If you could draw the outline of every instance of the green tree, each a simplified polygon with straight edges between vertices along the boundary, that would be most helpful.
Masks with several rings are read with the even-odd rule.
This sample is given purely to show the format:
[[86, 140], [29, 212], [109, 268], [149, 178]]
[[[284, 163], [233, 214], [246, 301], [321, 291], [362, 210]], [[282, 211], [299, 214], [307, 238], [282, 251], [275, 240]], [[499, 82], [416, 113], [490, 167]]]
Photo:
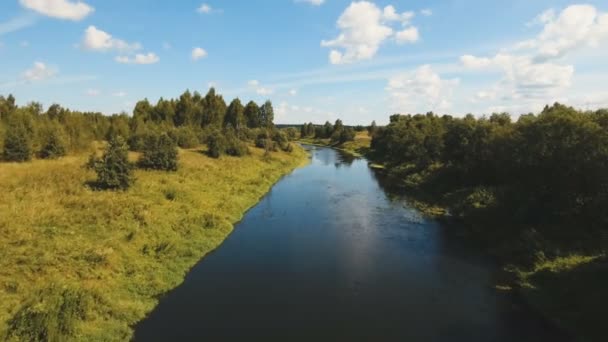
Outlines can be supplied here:
[[40, 158], [45, 159], [55, 159], [66, 155], [67, 149], [65, 139], [65, 134], [62, 126], [55, 124], [56, 125], [51, 125], [43, 137], [43, 141], [41, 149], [39, 153]]
[[262, 106], [259, 111], [259, 117], [260, 127], [266, 128], [269, 129], [273, 127], [274, 127], [274, 110], [271, 102], [270, 101], [266, 101]]
[[94, 156], [90, 162], [97, 175], [96, 186], [101, 189], [111, 189], [126, 190], [133, 184], [134, 180], [132, 172], [132, 166], [128, 159], [128, 150], [127, 145], [122, 137], [118, 136], [112, 136], [105, 151], [100, 160]]
[[23, 123], [13, 123], [9, 125], [4, 142], [4, 146], [3, 159], [7, 161], [16, 162], [23, 162], [31, 160], [32, 152], [32, 143], [31, 134]]
[[260, 121], [260, 109], [258, 105], [253, 101], [249, 101], [245, 107], [244, 111], [244, 115], [247, 123], [247, 127], [252, 128], [258, 128], [261, 126]]
[[145, 169], [149, 169], [169, 171], [177, 171], [178, 167], [178, 152], [176, 144], [167, 134], [163, 133], [161, 134], [155, 134], [148, 136], [145, 142], [142, 155], [138, 161], [138, 166]]
[[222, 96], [216, 94], [215, 88], [210, 88], [208, 92], [202, 101], [204, 102], [204, 106], [202, 114], [202, 127], [211, 127], [218, 128], [222, 127], [224, 121], [224, 117], [226, 112], [226, 104]]
[[230, 125], [231, 126], [238, 131], [245, 126], [244, 108], [242, 105], [240, 100], [237, 98], [232, 101], [227, 109], [226, 114], [224, 120], [224, 126]]

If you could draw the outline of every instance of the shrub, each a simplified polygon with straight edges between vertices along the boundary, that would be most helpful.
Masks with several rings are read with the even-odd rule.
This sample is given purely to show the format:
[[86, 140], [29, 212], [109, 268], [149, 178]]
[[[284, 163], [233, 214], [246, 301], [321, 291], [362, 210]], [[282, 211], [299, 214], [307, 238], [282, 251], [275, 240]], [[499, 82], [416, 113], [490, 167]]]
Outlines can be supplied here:
[[209, 135], [207, 139], [208, 151], [209, 156], [214, 158], [218, 158], [225, 153], [226, 149], [226, 139], [219, 131], [215, 131]]
[[198, 137], [197, 132], [192, 128], [188, 126], [184, 126], [178, 128], [171, 132], [171, 136], [178, 146], [186, 149], [190, 148], [194, 148], [200, 145], [200, 141]]
[[93, 167], [97, 175], [96, 187], [103, 189], [117, 189], [124, 190], [130, 187], [134, 181], [132, 174], [132, 166], [128, 160], [128, 152], [127, 145], [119, 135], [111, 138], [104, 154], [101, 159], [97, 159], [94, 155], [89, 161], [89, 166]]
[[149, 169], [171, 171], [176, 171], [178, 168], [177, 162], [178, 156], [177, 148], [175, 143], [167, 134], [161, 134], [159, 135], [152, 135], [148, 136], [144, 145], [143, 153], [138, 162], [138, 166], [145, 169]]

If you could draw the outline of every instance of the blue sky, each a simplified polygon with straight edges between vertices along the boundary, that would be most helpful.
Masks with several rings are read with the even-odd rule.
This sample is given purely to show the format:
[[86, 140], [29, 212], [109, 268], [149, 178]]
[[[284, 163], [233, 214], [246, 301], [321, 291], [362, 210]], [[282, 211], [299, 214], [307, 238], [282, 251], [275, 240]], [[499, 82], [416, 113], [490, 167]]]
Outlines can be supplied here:
[[491, 1], [472, 0], [396, 1], [286, 0], [239, 1], [67, 0], [5, 0], [0, 3], [0, 94], [14, 93], [20, 104], [36, 100], [47, 106], [56, 102], [74, 109], [100, 111], [109, 114], [122, 111], [131, 112], [135, 102], [146, 97], [154, 102], [160, 97], [176, 97], [187, 88], [205, 93], [211, 84], [229, 100], [237, 96], [243, 100], [273, 100], [279, 123], [322, 122], [339, 118], [350, 124], [386, 123], [390, 114], [433, 111], [458, 115], [508, 111], [515, 115], [541, 109], [544, 104], [559, 101], [583, 108], [608, 107], [608, 3], [601, 1], [576, 2], [535, 0]]

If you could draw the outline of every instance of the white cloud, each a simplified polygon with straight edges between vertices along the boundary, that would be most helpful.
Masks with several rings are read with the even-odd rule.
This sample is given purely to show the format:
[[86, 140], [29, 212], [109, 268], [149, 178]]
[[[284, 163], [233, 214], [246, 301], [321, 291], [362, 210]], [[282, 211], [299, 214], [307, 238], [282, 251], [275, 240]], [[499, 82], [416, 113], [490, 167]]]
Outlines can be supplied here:
[[113, 93], [112, 96], [119, 97], [124, 97], [128, 94], [127, 93], [123, 91], [120, 91]]
[[401, 113], [423, 113], [429, 111], [443, 111], [448, 110], [451, 106], [451, 99], [453, 90], [459, 83], [458, 79], [443, 80], [429, 65], [423, 65], [415, 70], [394, 76], [389, 79], [386, 89], [389, 94], [392, 101], [392, 108]]
[[258, 80], [249, 80], [247, 83], [249, 87], [253, 89], [258, 95], [266, 96], [271, 94], [275, 91], [271, 88], [262, 86]]
[[207, 56], [207, 52], [203, 49], [199, 47], [197, 47], [192, 50], [191, 55], [192, 60], [196, 61]]
[[20, 0], [20, 4], [24, 7], [50, 17], [69, 20], [78, 21], [83, 19], [93, 12], [94, 8], [81, 1], [77, 1], [75, 2], [67, 0]]
[[293, 89], [289, 90], [289, 95], [293, 96], [297, 95], [297, 89]]
[[516, 49], [529, 50], [533, 50], [536, 61], [545, 61], [562, 57], [571, 51], [586, 47], [590, 47], [594, 48], [599, 46], [601, 42], [608, 40], [608, 13], [600, 13], [594, 6], [588, 5], [570, 5], [558, 14], [553, 10], [547, 10], [536, 17], [532, 23], [543, 25], [543, 30], [536, 38], [522, 42], [516, 45]]
[[424, 16], [432, 16], [433, 13], [431, 9], [423, 9], [419, 12]]
[[28, 14], [26, 15], [22, 15], [11, 19], [7, 21], [0, 24], [0, 35], [17, 31], [28, 27], [33, 25], [36, 21], [37, 16], [32, 14]]
[[205, 3], [204, 3], [200, 5], [201, 6], [197, 8], [197, 12], [204, 14], [208, 14], [211, 13], [212, 9], [213, 8], [209, 5]]
[[401, 31], [397, 32], [396, 37], [397, 42], [400, 43], [413, 43], [418, 41], [419, 39], [419, 33], [417, 28], [412, 26], [410, 27], [405, 29]]
[[332, 48], [329, 55], [329, 59], [332, 64], [345, 64], [373, 58], [376, 54], [380, 46], [385, 40], [394, 35], [394, 31], [390, 24], [396, 22], [401, 23], [404, 28], [396, 37], [400, 42], [412, 42], [418, 40], [418, 30], [408, 23], [415, 16], [413, 12], [398, 13], [393, 6], [386, 6], [382, 11], [373, 3], [366, 1], [352, 2], [340, 16], [337, 22], [337, 26], [340, 30], [339, 36], [332, 40], [323, 40], [320, 46]]
[[124, 64], [154, 64], [159, 62], [160, 58], [154, 53], [151, 52], [146, 54], [137, 54], [133, 57], [125, 56], [117, 56], [115, 59], [116, 62]]
[[96, 28], [95, 26], [90, 26], [85, 30], [85, 34], [83, 40], [83, 45], [86, 49], [96, 51], [104, 51], [115, 50], [124, 52], [135, 51], [141, 49], [141, 44], [137, 43], [129, 43], [123, 40], [115, 38], [111, 35], [104, 31]]
[[22, 78], [26, 81], [40, 81], [51, 78], [57, 74], [57, 70], [49, 67], [43, 62], [35, 62], [32, 68], [25, 71]]
[[96, 89], [89, 89], [86, 91], [86, 95], [89, 96], [96, 97], [94, 96], [99, 96], [101, 94], [100, 90]]
[[314, 6], [319, 6], [323, 4], [324, 4], [325, 0], [295, 0], [295, 2], [303, 3], [307, 3]]

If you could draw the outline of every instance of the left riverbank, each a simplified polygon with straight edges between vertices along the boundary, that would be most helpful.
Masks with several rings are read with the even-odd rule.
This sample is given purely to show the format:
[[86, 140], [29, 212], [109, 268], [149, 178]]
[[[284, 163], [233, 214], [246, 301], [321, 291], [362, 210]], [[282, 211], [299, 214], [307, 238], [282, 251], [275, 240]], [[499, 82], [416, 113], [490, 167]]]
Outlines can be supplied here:
[[217, 247], [231, 232], [235, 223], [282, 177], [308, 161], [308, 154], [298, 146], [290, 153], [278, 152], [265, 156], [263, 150], [250, 148], [252, 154], [240, 158], [226, 157], [211, 159], [200, 150], [180, 150], [180, 170], [174, 173], [136, 171], [137, 183], [126, 192], [100, 192], [89, 189], [84, 185], [96, 176], [82, 166], [88, 161], [86, 154], [49, 161], [36, 160], [25, 164], [0, 164], [0, 340], [12, 335], [14, 340], [128, 340], [132, 335], [131, 325], [144, 318], [157, 303], [158, 296], [179, 285], [190, 268], [205, 255]]

